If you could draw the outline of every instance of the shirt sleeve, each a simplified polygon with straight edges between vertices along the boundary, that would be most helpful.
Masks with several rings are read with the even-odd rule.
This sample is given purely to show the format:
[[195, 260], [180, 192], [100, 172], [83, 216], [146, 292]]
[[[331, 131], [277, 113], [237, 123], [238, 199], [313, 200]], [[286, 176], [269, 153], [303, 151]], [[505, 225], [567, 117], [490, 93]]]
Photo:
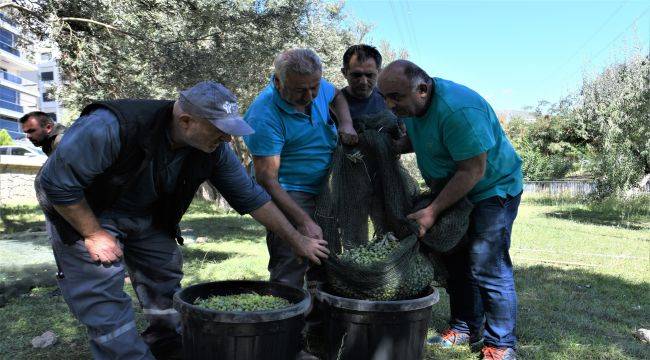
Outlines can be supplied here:
[[220, 145], [220, 154], [218, 162], [210, 178], [210, 182], [216, 187], [219, 192], [234, 209], [240, 214], [244, 214], [252, 212], [271, 200], [271, 197], [254, 181], [249, 177], [245, 170], [229, 145], [224, 143]]
[[465, 108], [456, 111], [443, 120], [442, 125], [443, 142], [454, 161], [462, 161], [476, 156], [487, 151], [495, 145], [496, 141], [490, 125], [489, 117], [485, 112], [475, 108]]
[[90, 185], [95, 177], [107, 169], [116, 159], [120, 150], [119, 125], [117, 117], [110, 111], [106, 109], [97, 109], [87, 115], [80, 117], [66, 132], [56, 150], [44, 165], [41, 174], [41, 182], [43, 190], [50, 201], [56, 205], [66, 205], [78, 203], [84, 196], [84, 189]]
[[337, 89], [336, 87], [325, 79], [321, 78], [320, 88], [319, 92], [322, 93], [328, 105], [329, 104], [334, 100], [334, 99], [336, 95]]
[[252, 155], [257, 156], [273, 156], [280, 155], [285, 143], [284, 133], [282, 127], [281, 120], [266, 112], [266, 113], [246, 115], [246, 120], [255, 131], [253, 134], [244, 136], [244, 141]]

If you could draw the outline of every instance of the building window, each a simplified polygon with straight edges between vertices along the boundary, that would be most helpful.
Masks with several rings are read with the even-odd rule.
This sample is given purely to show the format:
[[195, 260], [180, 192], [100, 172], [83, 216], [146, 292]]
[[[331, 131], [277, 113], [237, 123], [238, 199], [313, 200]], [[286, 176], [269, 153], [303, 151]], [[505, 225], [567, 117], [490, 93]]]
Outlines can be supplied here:
[[22, 78], [16, 75], [11, 74], [5, 71], [0, 71], [0, 77], [11, 82], [18, 84], [22, 84]]
[[16, 56], [20, 56], [20, 52], [15, 48], [15, 39], [16, 35], [9, 31], [5, 29], [0, 28], [0, 49], [4, 50]]
[[57, 122], [57, 117], [56, 113], [47, 113], [51, 118], [54, 122]]
[[54, 95], [49, 91], [47, 91], [42, 93], [42, 97], [43, 101], [47, 102], [54, 101], [55, 101]]
[[50, 52], [44, 52], [40, 54], [41, 61], [50, 61], [52, 58], [52, 53]]
[[14, 103], [18, 103], [20, 99], [20, 93], [15, 90], [2, 86], [0, 86], [0, 100], [2, 100]]
[[44, 81], [52, 81], [54, 80], [54, 76], [52, 71], [47, 71], [49, 72], [43, 72], [39, 75], [41, 75], [41, 80]]
[[0, 108], [8, 109], [14, 111], [19, 112], [23, 112], [23, 107], [19, 105], [20, 103], [20, 93], [12, 89], [4, 87], [5, 86], [0, 86]]

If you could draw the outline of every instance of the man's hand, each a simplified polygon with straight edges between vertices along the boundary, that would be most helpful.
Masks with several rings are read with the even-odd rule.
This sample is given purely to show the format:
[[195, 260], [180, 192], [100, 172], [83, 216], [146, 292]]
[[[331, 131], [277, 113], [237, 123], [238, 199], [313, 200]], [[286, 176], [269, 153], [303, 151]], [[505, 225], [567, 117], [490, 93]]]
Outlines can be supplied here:
[[423, 237], [428, 230], [434, 225], [437, 218], [437, 214], [432, 204], [423, 209], [411, 214], [407, 215], [407, 218], [414, 220], [418, 223], [419, 227], [419, 232], [418, 237]]
[[303, 235], [310, 238], [319, 239], [323, 239], [323, 235], [322, 230], [310, 217], [308, 220], [297, 226], [297, 230]]
[[358, 135], [355, 130], [351, 124], [339, 124], [338, 132], [340, 137], [343, 144], [352, 146], [358, 144]]
[[85, 246], [93, 261], [100, 262], [105, 265], [109, 265], [112, 263], [117, 263], [123, 255], [122, 251], [116, 238], [106, 231], [102, 229], [86, 237], [84, 241]]
[[312, 238], [300, 235], [301, 237], [296, 247], [294, 247], [294, 251], [296, 255], [302, 258], [306, 258], [315, 264], [320, 265], [321, 263], [320, 259], [327, 259], [330, 252], [327, 247], [327, 243], [325, 240]]

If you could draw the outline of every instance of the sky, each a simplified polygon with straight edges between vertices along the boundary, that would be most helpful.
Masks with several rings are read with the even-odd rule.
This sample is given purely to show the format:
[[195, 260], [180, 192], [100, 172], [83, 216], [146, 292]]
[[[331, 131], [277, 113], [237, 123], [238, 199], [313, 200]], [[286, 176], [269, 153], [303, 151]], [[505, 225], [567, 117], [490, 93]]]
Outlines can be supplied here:
[[363, 41], [377, 46], [383, 38], [394, 48], [407, 50], [411, 60], [420, 66], [432, 76], [443, 78], [468, 86], [483, 95], [496, 110], [521, 110], [528, 106], [536, 106], [541, 99], [556, 103], [560, 98], [579, 90], [583, 76], [594, 76], [608, 65], [622, 61], [636, 51], [648, 55], [650, 47], [650, 0], [604, 1], [440, 1], [393, 0], [388, 1], [348, 0], [344, 8], [349, 21], [360, 20], [374, 26]]

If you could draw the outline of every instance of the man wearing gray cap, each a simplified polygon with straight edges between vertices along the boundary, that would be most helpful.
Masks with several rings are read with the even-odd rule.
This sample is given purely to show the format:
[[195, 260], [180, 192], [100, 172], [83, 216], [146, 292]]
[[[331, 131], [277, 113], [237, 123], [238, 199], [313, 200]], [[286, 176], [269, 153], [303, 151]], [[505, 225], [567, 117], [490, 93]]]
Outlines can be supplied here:
[[[247, 213], [286, 241], [298, 255], [317, 263], [327, 256], [326, 242], [301, 235], [287, 220], [265, 191], [250, 179], [228, 145], [231, 137], [250, 134], [254, 131], [239, 116], [236, 99], [228, 89], [214, 82], [203, 82], [181, 93], [177, 101], [155, 100], [120, 100], [95, 102], [84, 108], [80, 117], [69, 129], [56, 151], [45, 164], [37, 183], [38, 197], [48, 220], [54, 253], [63, 273], [59, 285], [70, 310], [88, 329], [93, 357], [97, 359], [175, 359], [180, 350], [180, 332], [179, 315], [172, 307], [172, 295], [179, 289], [182, 276], [182, 256], [176, 241], [183, 244], [178, 225], [200, 184], [208, 179], [240, 214]], [[149, 326], [139, 337], [136, 330], [131, 298], [123, 291], [125, 271], [127, 270]]]

